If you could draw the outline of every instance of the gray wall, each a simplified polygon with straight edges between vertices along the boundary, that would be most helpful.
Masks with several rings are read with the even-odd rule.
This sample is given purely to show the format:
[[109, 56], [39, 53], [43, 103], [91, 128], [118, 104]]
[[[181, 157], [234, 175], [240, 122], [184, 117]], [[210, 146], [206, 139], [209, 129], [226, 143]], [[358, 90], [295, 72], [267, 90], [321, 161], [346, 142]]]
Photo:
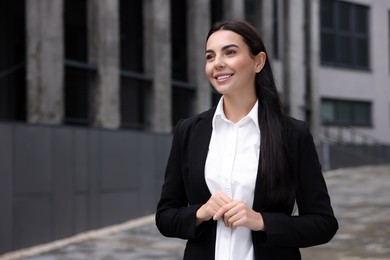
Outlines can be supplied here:
[[149, 214], [154, 213], [163, 178], [165, 166], [171, 142], [171, 136], [132, 131], [115, 131], [84, 128], [61, 127], [0, 123], [0, 254], [39, 243], [43, 243], [75, 234], [84, 231], [117, 223]]

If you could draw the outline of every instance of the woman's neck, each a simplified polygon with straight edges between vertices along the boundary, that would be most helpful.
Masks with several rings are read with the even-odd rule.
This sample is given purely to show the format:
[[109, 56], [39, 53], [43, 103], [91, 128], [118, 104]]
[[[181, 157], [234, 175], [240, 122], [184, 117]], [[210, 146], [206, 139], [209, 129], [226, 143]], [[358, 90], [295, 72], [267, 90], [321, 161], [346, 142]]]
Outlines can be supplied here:
[[254, 95], [253, 95], [243, 98], [236, 98], [228, 96], [224, 96], [224, 100], [223, 107], [225, 115], [231, 122], [236, 123], [238, 122], [247, 115], [248, 115], [250, 111], [251, 111], [257, 100], [257, 97]]

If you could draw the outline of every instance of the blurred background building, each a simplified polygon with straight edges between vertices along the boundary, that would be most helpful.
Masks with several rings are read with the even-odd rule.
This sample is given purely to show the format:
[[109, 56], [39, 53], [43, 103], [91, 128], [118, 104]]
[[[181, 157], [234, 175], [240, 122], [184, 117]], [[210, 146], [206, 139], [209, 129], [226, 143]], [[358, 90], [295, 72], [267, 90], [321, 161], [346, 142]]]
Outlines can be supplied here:
[[[259, 30], [268, 50], [268, 56], [273, 66], [278, 89], [290, 115], [309, 122], [315, 141], [327, 143], [319, 149], [325, 169], [344, 165], [348, 159], [365, 163], [367, 157], [388, 159], [390, 139], [390, 1], [386, 0], [186, 0], [14, 0], [0, 2], [0, 172], [0, 207], [7, 210], [0, 211], [0, 253], [40, 242], [48, 241], [152, 212], [162, 178], [171, 131], [178, 120], [205, 110], [217, 103], [219, 96], [212, 88], [204, 74], [204, 54], [205, 38], [211, 23], [225, 19], [236, 18], [248, 20]], [[334, 154], [347, 152], [343, 162], [331, 165], [329, 156], [341, 158]], [[124, 206], [133, 203], [143, 209], [137, 213], [123, 210]], [[350, 156], [352, 144], [352, 150], [362, 150], [360, 157]], [[144, 198], [140, 194], [149, 196], [146, 203], [136, 204]], [[151, 182], [153, 188], [153, 195], [147, 195]], [[58, 202], [67, 207], [57, 208]]]

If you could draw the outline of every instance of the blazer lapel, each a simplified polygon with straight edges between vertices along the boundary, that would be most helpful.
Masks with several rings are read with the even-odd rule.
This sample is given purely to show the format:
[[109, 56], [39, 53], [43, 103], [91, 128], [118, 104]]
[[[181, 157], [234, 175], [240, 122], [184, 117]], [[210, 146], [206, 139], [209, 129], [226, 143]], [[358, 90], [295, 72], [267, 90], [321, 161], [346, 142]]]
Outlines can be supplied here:
[[194, 126], [194, 130], [192, 132], [190, 148], [190, 179], [191, 183], [190, 186], [194, 188], [193, 192], [196, 194], [200, 202], [204, 202], [208, 200], [211, 195], [206, 183], [204, 174], [205, 168], [205, 164], [208, 153], [208, 150], [212, 132], [212, 119], [216, 108], [213, 108], [204, 113], [200, 115], [199, 120]]

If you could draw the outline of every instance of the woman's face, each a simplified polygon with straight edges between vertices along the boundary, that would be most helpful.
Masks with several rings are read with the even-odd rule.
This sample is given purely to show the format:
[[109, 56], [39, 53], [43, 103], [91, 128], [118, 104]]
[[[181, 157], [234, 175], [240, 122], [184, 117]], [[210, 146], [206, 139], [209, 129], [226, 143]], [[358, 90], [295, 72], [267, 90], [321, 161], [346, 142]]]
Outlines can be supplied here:
[[255, 79], [256, 73], [260, 72], [265, 62], [265, 53], [261, 52], [255, 57], [251, 56], [249, 48], [240, 35], [234, 32], [227, 30], [220, 30], [213, 33], [207, 40], [205, 55], [206, 59], [205, 72], [210, 82], [218, 92], [224, 95], [236, 95], [243, 94], [243, 92], [250, 93], [255, 93]]

